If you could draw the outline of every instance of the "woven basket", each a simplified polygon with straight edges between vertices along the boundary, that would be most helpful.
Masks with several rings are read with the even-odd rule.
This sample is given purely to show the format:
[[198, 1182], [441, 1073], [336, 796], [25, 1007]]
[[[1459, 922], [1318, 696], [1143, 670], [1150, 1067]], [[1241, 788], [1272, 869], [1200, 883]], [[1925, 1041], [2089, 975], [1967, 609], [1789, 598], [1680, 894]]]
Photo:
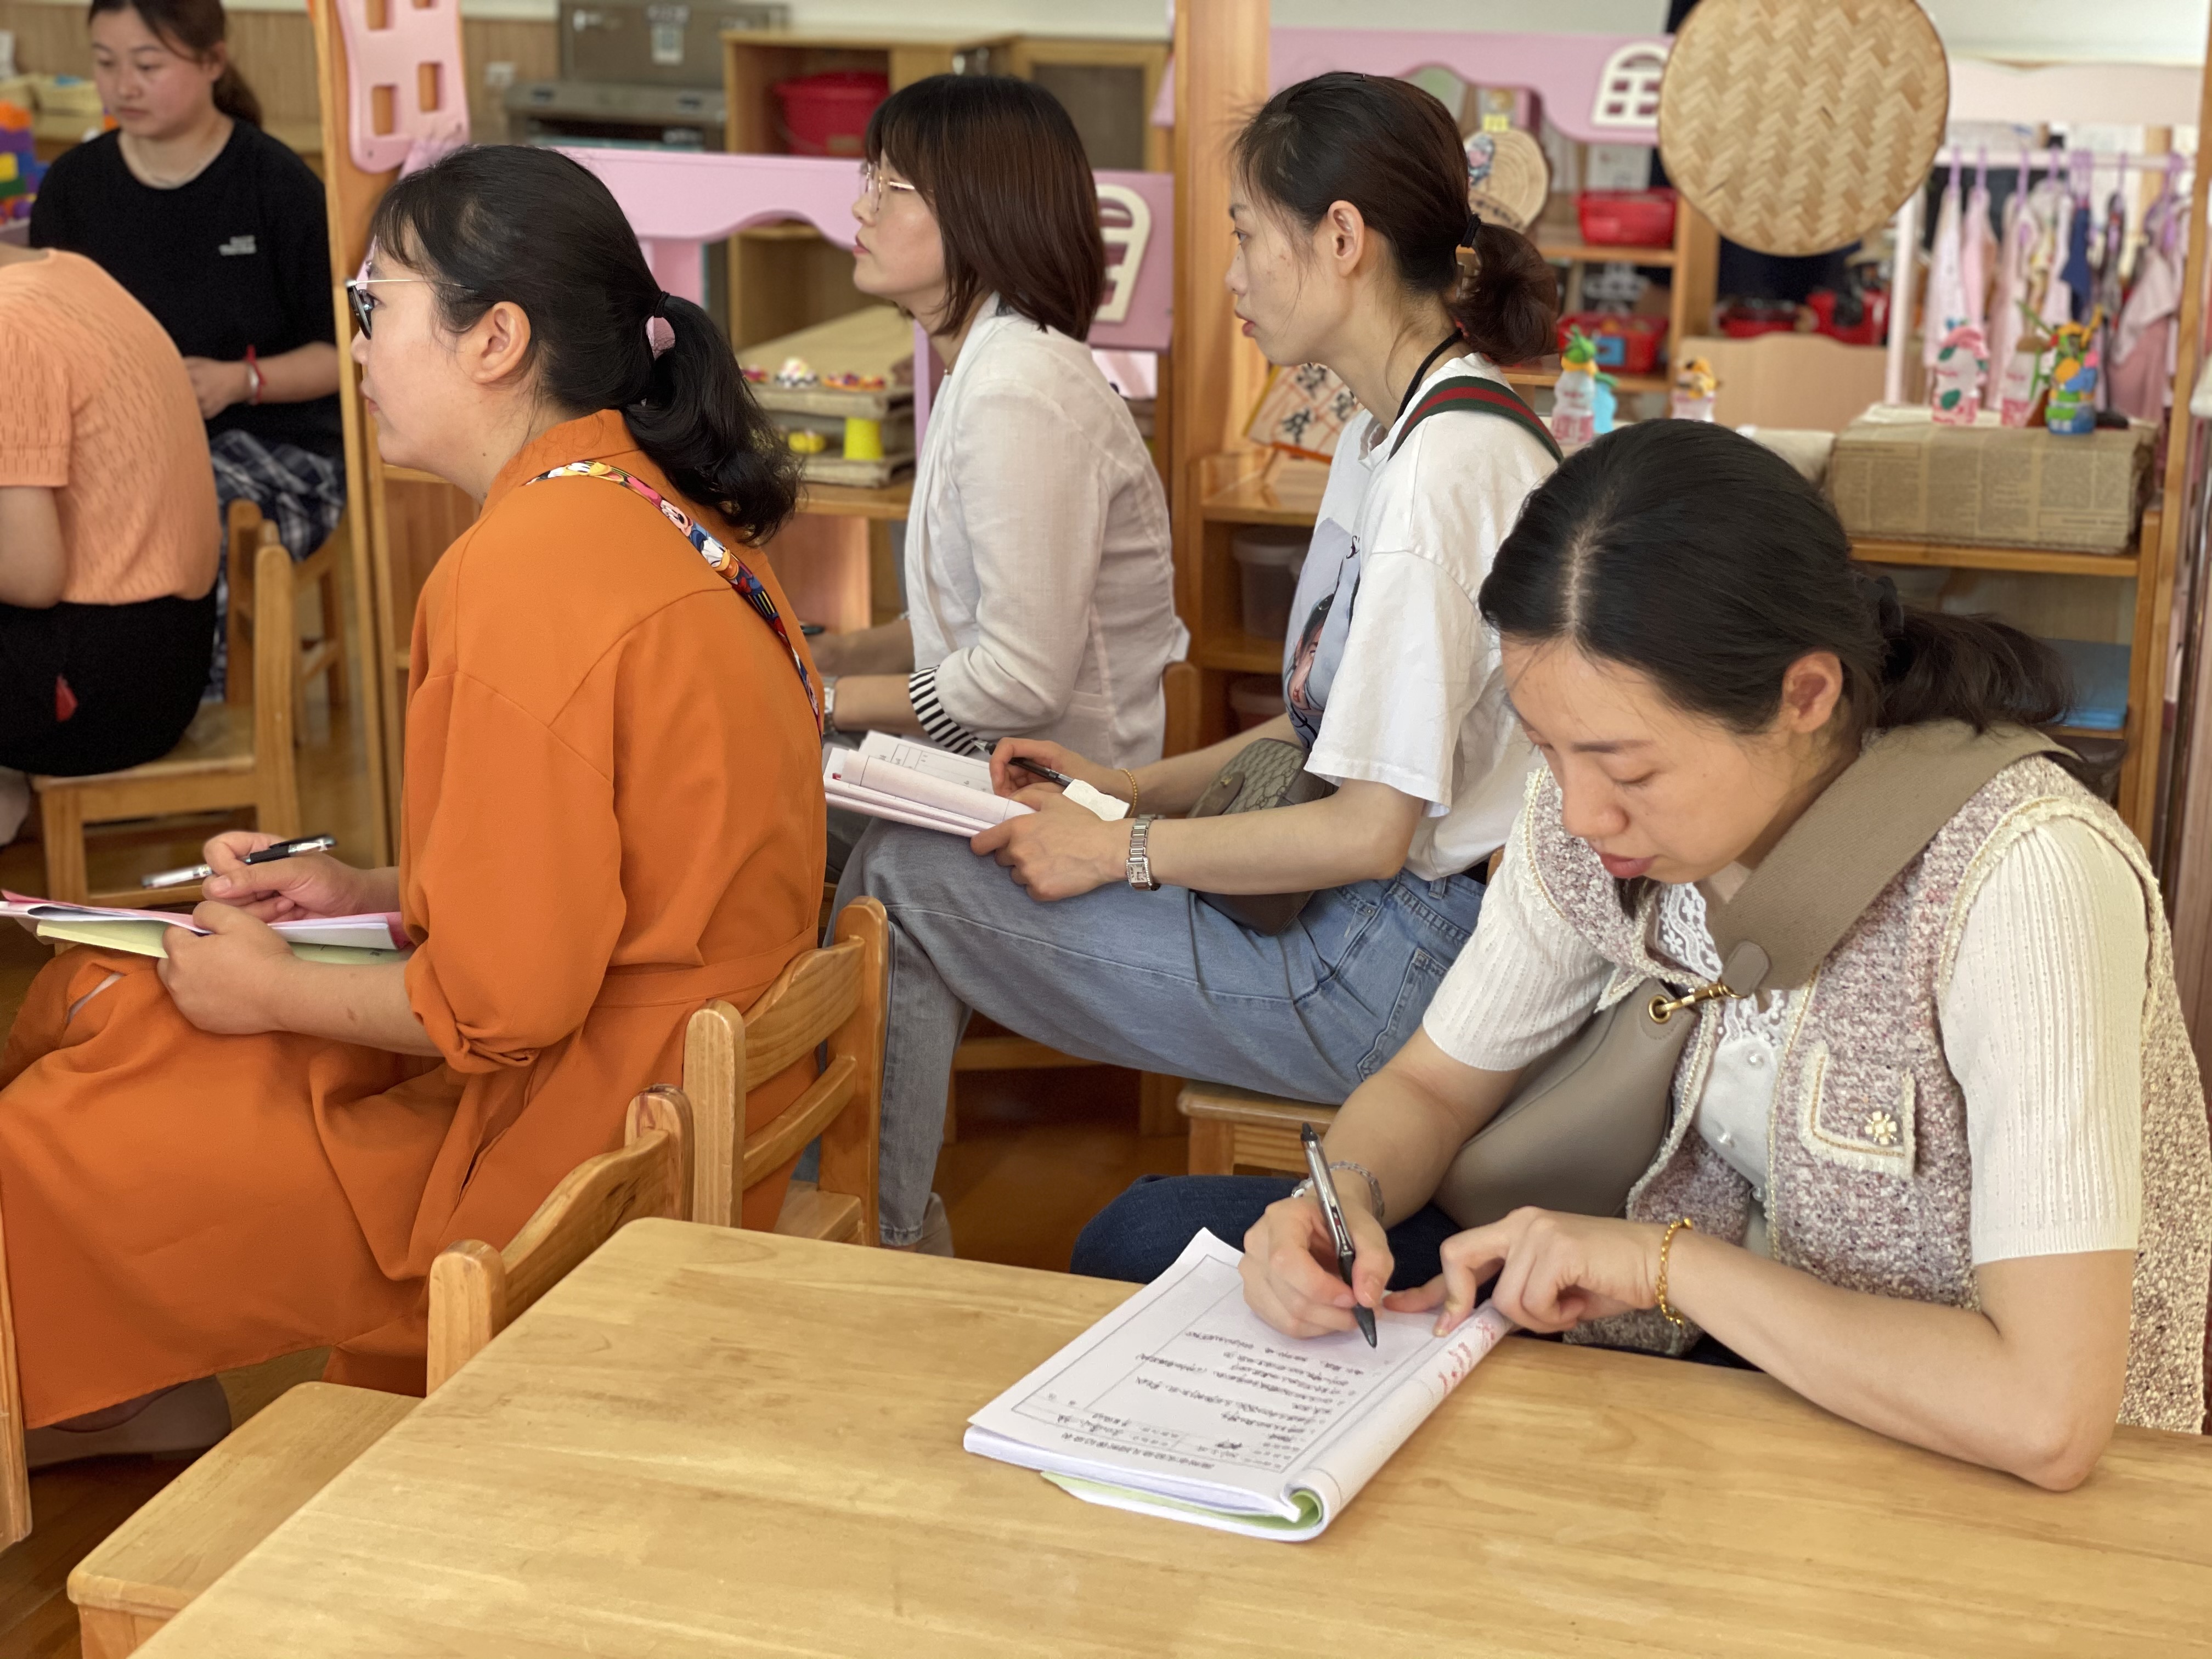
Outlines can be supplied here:
[[1661, 87], [1658, 121], [1660, 149], [1673, 183], [1729, 238], [1754, 250], [1778, 255], [1812, 255], [1844, 246], [1882, 224], [1924, 181], [1942, 139], [1948, 115], [1948, 63], [1936, 31], [1917, 0], [1702, 0], [1675, 40]]
[[1509, 128], [1471, 136], [1466, 142], [1469, 166], [1471, 208], [1486, 220], [1496, 220], [1524, 233], [1540, 217], [1548, 198], [1550, 179], [1548, 165], [1540, 143], [1526, 131]]

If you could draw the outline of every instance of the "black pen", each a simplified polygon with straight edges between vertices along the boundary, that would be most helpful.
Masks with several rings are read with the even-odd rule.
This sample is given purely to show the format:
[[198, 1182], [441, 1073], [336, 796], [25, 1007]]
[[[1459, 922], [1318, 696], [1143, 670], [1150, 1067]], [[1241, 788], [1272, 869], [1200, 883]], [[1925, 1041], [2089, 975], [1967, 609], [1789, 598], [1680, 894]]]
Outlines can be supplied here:
[[1012, 757], [1010, 763], [1066, 789], [1073, 786], [1077, 780], [1024, 756]]
[[[337, 837], [326, 834], [276, 843], [244, 856], [241, 861], [248, 866], [268, 863], [305, 854], [334, 849], [338, 845]], [[176, 886], [209, 878], [214, 872], [210, 866], [203, 865], [156, 872], [142, 878], [142, 888], [152, 889]]]
[[[1302, 1144], [1316, 1197], [1321, 1205], [1336, 1250], [1340, 1274], [1348, 1286], [1352, 1283], [1355, 1252], [1346, 1223], [1323, 1152], [1321, 1139], [1310, 1122], [1300, 1125]], [[1370, 1347], [1378, 1346], [1374, 1311], [1355, 1301], [1353, 1312], [1356, 1322]]]

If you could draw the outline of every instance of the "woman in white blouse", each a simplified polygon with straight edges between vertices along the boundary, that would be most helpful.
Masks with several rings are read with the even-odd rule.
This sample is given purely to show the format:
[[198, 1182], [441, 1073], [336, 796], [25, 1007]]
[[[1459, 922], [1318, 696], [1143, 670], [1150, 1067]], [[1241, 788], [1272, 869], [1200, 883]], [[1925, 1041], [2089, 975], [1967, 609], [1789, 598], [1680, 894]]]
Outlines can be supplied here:
[[870, 119], [855, 239], [855, 285], [921, 320], [949, 370], [932, 409], [916, 474], [905, 540], [907, 617], [878, 628], [815, 641], [837, 729], [921, 733], [946, 749], [980, 753], [1006, 735], [1048, 737], [1131, 768], [1158, 759], [1163, 740], [1162, 672], [1188, 642], [1175, 611], [1169, 519], [1160, 478], [1130, 413], [1084, 346], [1102, 290], [1105, 263], [1093, 176], [1069, 117], [1050, 94], [1024, 80], [945, 75], [915, 82], [884, 101]]
[[1287, 1182], [1192, 1179], [1139, 1184], [1094, 1220], [1076, 1249], [1075, 1270], [1139, 1278], [1170, 1261], [1197, 1226], [1244, 1237], [1248, 1299], [1291, 1334], [1349, 1328], [1357, 1302], [1463, 1319], [1486, 1279], [1499, 1309], [1527, 1329], [1680, 1354], [1700, 1341], [1766, 1370], [1828, 1409], [1888, 1434], [2062, 1489], [2084, 1479], [2118, 1422], [2196, 1431], [2204, 1420], [2207, 1279], [2212, 1266], [2212, 1158], [2203, 1095], [2171, 975], [2171, 945], [2154, 878], [2118, 816], [2045, 757], [2014, 761], [1965, 803], [1796, 991], [1707, 1002], [1674, 1078], [1673, 1128], [1618, 1219], [1523, 1210], [1464, 1232], [1430, 1201], [1449, 1163], [1539, 1060], [1644, 970], [1703, 987], [1723, 978], [1705, 907], [1730, 898], [1795, 821], [1885, 732], [1947, 720], [1974, 727], [2049, 725], [2067, 706], [2063, 672], [2046, 647], [2000, 623], [1900, 607], [1892, 587], [1855, 566], [1833, 513], [1789, 465], [1723, 428], [1681, 422], [1628, 427], [1570, 460], [1533, 497], [1480, 592], [1482, 614], [1499, 631], [1511, 703], [1549, 769], [1535, 779], [1471, 942], [1396, 1060], [1350, 1097], [1326, 1143], [1359, 1253], [1351, 1286], [1338, 1279], [1316, 1201]]

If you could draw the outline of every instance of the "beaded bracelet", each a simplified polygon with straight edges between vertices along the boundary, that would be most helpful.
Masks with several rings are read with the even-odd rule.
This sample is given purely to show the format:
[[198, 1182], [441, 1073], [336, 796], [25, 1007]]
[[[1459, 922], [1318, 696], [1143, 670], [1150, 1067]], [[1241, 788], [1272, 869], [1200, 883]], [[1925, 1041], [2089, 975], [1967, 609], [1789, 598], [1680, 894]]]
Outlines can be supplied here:
[[1686, 1216], [1669, 1222], [1663, 1237], [1660, 1252], [1656, 1284], [1656, 1301], [1658, 1310], [1669, 1322], [1677, 1328], [1683, 1328], [1686, 1322], [1672, 1310], [1668, 1298], [1668, 1263], [1671, 1248], [1677, 1232], [1683, 1230], [1695, 1231], [1693, 1221]]

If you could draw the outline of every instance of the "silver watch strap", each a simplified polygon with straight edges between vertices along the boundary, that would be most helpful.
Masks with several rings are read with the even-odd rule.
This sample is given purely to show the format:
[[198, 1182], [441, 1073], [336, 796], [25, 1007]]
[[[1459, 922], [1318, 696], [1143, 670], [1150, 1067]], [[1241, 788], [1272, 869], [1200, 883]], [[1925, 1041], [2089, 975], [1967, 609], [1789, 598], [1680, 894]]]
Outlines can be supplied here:
[[[1332, 1173], [1340, 1170], [1354, 1171], [1364, 1178], [1367, 1185], [1372, 1214], [1379, 1224], [1383, 1220], [1386, 1212], [1379, 1182], [1376, 1176], [1363, 1164], [1352, 1160], [1331, 1161], [1328, 1167]], [[1310, 1176], [1299, 1182], [1290, 1195], [1293, 1197], [1311, 1196], [1314, 1191], [1314, 1182]]]

